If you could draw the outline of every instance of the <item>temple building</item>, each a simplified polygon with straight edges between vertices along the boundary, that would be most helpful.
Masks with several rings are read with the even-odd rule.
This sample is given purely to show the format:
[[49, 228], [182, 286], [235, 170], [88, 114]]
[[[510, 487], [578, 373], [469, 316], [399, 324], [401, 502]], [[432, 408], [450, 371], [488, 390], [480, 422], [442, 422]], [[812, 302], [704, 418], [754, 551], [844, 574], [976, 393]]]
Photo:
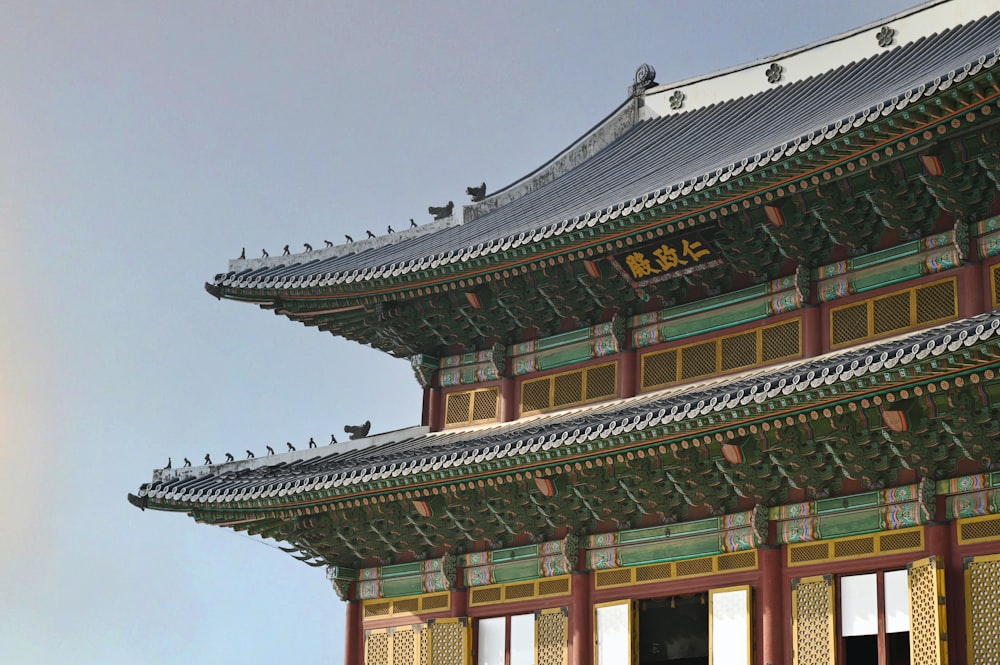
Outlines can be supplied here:
[[235, 259], [205, 287], [215, 297], [247, 303], [407, 360], [422, 390], [423, 422], [408, 429], [378, 434], [359, 426], [347, 441], [229, 462], [159, 470], [128, 499], [139, 508], [184, 513], [198, 521], [274, 539], [307, 564], [321, 566], [347, 608], [345, 664], [352, 665], [587, 665], [1000, 663], [1000, 13], [992, 0], [957, 0], [927, 4], [827, 41], [701, 78], [661, 85], [650, 66], [639, 67], [623, 104], [544, 166], [504, 189], [469, 188], [472, 203], [433, 209], [434, 220], [386, 235], [279, 256]]

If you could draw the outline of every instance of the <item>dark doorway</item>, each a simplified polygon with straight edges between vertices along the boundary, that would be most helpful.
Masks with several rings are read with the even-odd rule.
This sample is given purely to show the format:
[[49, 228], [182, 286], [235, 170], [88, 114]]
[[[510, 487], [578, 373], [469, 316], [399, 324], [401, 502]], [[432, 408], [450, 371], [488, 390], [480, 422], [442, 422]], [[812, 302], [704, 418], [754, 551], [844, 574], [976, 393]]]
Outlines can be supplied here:
[[690, 595], [639, 601], [639, 665], [709, 665], [708, 611], [707, 594]]

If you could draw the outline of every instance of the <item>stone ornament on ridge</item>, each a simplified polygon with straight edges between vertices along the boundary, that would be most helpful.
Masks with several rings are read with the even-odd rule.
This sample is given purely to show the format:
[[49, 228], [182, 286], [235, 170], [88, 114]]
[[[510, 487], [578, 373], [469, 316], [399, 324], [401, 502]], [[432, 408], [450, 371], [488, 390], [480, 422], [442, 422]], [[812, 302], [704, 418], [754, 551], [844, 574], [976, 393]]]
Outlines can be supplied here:
[[772, 63], [766, 71], [767, 80], [771, 83], [776, 83], [780, 81], [782, 77], [783, 69], [781, 65], [777, 63]]
[[678, 90], [673, 93], [669, 99], [670, 107], [674, 110], [678, 110], [682, 108], [684, 103], [685, 95], [682, 91]]
[[894, 29], [888, 26], [883, 26], [879, 31], [876, 36], [877, 41], [879, 46], [884, 48], [893, 45], [894, 37], [895, 32]]

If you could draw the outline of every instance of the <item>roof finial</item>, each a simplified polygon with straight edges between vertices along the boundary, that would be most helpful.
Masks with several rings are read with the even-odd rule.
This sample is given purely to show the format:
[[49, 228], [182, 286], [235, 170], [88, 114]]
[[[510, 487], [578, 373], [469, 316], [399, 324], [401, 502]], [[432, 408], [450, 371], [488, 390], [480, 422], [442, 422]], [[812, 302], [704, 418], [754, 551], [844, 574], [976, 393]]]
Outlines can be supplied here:
[[634, 82], [631, 88], [631, 94], [635, 97], [641, 97], [647, 89], [657, 85], [655, 81], [656, 73], [655, 69], [647, 63], [643, 63], [637, 69], [634, 76]]

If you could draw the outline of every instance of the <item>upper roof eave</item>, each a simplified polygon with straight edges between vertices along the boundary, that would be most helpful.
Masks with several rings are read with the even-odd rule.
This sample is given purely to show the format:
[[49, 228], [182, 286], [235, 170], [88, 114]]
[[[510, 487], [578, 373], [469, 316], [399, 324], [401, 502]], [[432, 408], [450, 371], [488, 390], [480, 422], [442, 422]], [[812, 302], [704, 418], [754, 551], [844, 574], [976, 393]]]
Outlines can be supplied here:
[[[959, 2], [934, 2], [820, 43], [710, 76], [688, 80], [694, 85], [744, 75], [781, 59], [791, 70], [790, 81], [735, 100], [667, 112], [668, 92], [681, 90], [683, 83], [647, 90], [642, 118], [626, 103], [595, 129], [611, 137], [609, 144], [555, 179], [521, 196], [511, 196], [511, 185], [493, 196], [509, 196], [509, 202], [478, 217], [466, 211], [447, 220], [371, 240], [289, 256], [230, 261], [230, 272], [215, 276], [213, 296], [246, 298], [247, 292], [266, 290], [273, 293], [308, 287], [331, 287], [365, 293], [364, 284], [396, 279], [496, 255], [522, 245], [532, 245], [550, 237], [593, 229], [621, 216], [681, 198], [725, 180], [781, 160], [865, 125], [947, 88], [951, 83], [995, 66], [1000, 52], [1000, 21], [988, 15], [989, 1], [967, 0]], [[970, 16], [980, 16], [975, 22], [937, 32], [936, 43], [914, 32], [909, 41], [859, 61], [826, 66], [825, 73], [808, 76], [805, 69], [795, 74], [792, 63], [832, 44], [867, 37], [872, 28], [892, 24], [902, 30], [911, 23], [934, 24], [936, 15], [946, 27]], [[756, 106], [765, 115], [763, 137], [756, 133], [736, 148], [718, 146], [720, 129], [732, 124], [730, 105]], [[679, 161], [669, 151], [652, 149], [672, 144], [672, 136], [698, 135], [705, 141], [696, 157]], [[597, 176], [607, 183], [602, 199], [580, 197], [575, 181], [590, 182]], [[795, 94], [812, 104], [812, 120], [793, 122], [777, 112], [785, 106], [795, 106], [798, 117], [804, 114]], [[625, 165], [616, 154], [626, 144], [633, 154], [660, 154], [657, 164], [634, 160], [637, 165]], [[904, 79], [884, 83], [886, 72], [896, 72], [902, 62], [917, 69]], [[846, 97], [817, 90], [832, 81]], [[872, 64], [884, 58], [884, 72]], [[493, 205], [488, 198], [480, 207]]]

